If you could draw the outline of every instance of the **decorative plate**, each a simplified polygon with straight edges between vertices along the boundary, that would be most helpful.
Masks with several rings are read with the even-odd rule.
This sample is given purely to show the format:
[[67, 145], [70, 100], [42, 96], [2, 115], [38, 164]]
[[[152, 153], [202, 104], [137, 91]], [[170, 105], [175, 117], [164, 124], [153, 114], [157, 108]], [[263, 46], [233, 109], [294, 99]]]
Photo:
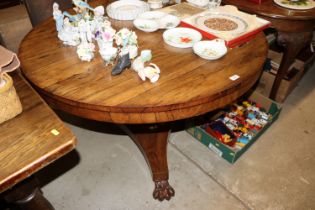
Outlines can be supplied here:
[[276, 4], [285, 8], [300, 10], [305, 10], [315, 8], [315, 1], [311, 0], [274, 0], [274, 1]]
[[245, 32], [248, 27], [248, 25], [246, 21], [241, 18], [237, 16], [223, 13], [217, 14], [208, 13], [195, 17], [194, 22], [198, 27], [203, 30], [214, 34], [219, 33], [225, 32], [233, 34], [240, 34], [244, 32]]
[[155, 31], [159, 29], [159, 25], [156, 21], [147, 19], [138, 18], [133, 21], [134, 26], [138, 29], [146, 32], [151, 32]]
[[227, 48], [226, 48], [224, 40], [220, 39], [213, 39], [215, 40], [207, 41], [200, 41], [194, 44], [193, 49], [194, 53], [201, 57], [207, 60], [215, 60], [220, 58], [226, 54], [227, 52]]
[[106, 9], [108, 16], [114, 19], [121, 20], [133, 20], [140, 14], [144, 12], [149, 11], [149, 6], [146, 2], [138, 0], [123, 0], [119, 1], [116, 1], [108, 5]]
[[179, 28], [174, 28], [166, 30], [163, 34], [163, 38], [166, 43], [172, 46], [180, 48], [188, 48], [193, 46], [194, 44], [202, 39], [202, 35], [197, 31], [193, 29], [188, 28], [178, 27]]

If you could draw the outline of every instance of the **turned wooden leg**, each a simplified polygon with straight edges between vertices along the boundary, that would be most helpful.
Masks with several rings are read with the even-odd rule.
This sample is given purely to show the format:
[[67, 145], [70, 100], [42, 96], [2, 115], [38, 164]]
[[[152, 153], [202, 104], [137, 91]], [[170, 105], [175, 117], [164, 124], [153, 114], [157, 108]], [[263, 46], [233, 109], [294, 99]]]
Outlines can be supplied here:
[[168, 182], [169, 175], [167, 161], [167, 143], [170, 132], [170, 128], [163, 128], [156, 125], [148, 125], [139, 129], [139, 126], [135, 127], [128, 126], [128, 127], [122, 125], [122, 129], [132, 138], [139, 148], [143, 154], [151, 170], [152, 174], [153, 181], [155, 182], [155, 188], [153, 194], [154, 199], [159, 199], [157, 200], [163, 201], [164, 199], [169, 200], [175, 193], [174, 189], [170, 185]]
[[53, 206], [49, 203], [49, 202], [43, 195], [41, 191], [38, 187], [38, 185], [37, 180], [33, 177], [31, 177], [16, 185], [11, 189], [5, 192], [3, 196], [3, 199], [9, 204], [10, 208], [10, 209], [25, 210], [54, 210]]
[[278, 32], [277, 42], [280, 46], [284, 47], [284, 51], [282, 60], [277, 73], [272, 89], [270, 94], [270, 98], [274, 100], [276, 99], [276, 96], [282, 80], [286, 75], [290, 66], [294, 61], [295, 58], [305, 45], [309, 43], [312, 37], [312, 32], [301, 32], [297, 33], [287, 32]]

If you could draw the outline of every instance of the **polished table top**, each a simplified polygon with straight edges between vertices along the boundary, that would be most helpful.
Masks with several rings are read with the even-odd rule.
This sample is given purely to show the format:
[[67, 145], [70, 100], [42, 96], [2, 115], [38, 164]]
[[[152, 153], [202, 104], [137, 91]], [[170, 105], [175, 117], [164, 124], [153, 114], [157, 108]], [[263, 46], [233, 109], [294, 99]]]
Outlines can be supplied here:
[[[266, 39], [262, 33], [249, 43], [230, 50], [223, 58], [216, 61], [207, 61], [194, 54], [191, 48], [187, 49], [181, 49], [169, 46], [163, 41], [162, 34], [165, 30], [161, 30], [151, 33], [146, 33], [135, 29], [130, 21], [113, 21], [113, 25], [116, 30], [120, 27], [127, 25], [138, 34], [139, 50], [151, 49], [153, 56], [152, 62], [158, 65], [161, 70], [160, 78], [157, 83], [153, 84], [148, 81], [143, 82], [132, 69], [125, 70], [121, 75], [115, 76], [111, 75], [112, 66], [106, 66], [97, 51], [94, 58], [91, 62], [80, 61], [76, 53], [76, 48], [63, 45], [57, 37], [54, 20], [50, 19], [32, 30], [24, 39], [19, 50], [19, 57], [21, 61], [23, 73], [27, 78], [40, 92], [45, 99], [52, 105], [63, 110], [82, 117], [97, 120], [118, 123], [148, 123], [167, 122], [199, 115], [230, 103], [248, 90], [256, 81], [260, 75], [261, 69], [266, 57], [267, 49]], [[228, 78], [234, 75], [239, 75], [240, 79], [233, 81]]]

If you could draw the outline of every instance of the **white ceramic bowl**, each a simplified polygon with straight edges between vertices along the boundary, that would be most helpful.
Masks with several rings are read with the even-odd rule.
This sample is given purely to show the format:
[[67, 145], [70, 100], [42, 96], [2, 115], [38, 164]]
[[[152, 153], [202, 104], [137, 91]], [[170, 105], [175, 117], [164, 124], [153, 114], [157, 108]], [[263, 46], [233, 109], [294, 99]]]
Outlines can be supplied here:
[[114, 19], [121, 20], [133, 20], [140, 14], [149, 10], [150, 9], [148, 3], [138, 0], [122, 0], [120, 1], [116, 1], [108, 5], [106, 9], [108, 16]]
[[213, 39], [215, 40], [207, 41], [200, 41], [194, 44], [193, 49], [194, 53], [203, 58], [207, 60], [215, 60], [220, 58], [226, 54], [227, 52], [227, 48], [225, 45], [225, 44], [224, 40], [220, 39]]
[[177, 17], [173, 15], [167, 15], [158, 20], [160, 27], [160, 28], [165, 29], [167, 29], [174, 28], [179, 25], [180, 21], [181, 20]]
[[134, 26], [138, 29], [146, 32], [151, 32], [155, 31], [159, 29], [159, 25], [156, 21], [147, 19], [138, 18], [133, 21]]
[[159, 11], [146, 11], [148, 12], [141, 13], [138, 17], [138, 18], [149, 19], [154, 20], [158, 20], [167, 15], [167, 13]]

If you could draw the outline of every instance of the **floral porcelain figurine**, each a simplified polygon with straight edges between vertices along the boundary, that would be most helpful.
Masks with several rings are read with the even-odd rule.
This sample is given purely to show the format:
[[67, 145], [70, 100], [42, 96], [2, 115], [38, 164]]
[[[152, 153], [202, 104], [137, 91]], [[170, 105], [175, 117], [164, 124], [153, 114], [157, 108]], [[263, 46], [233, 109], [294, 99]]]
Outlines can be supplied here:
[[56, 29], [58, 32], [61, 31], [61, 30], [63, 26], [63, 20], [64, 16], [60, 10], [59, 9], [59, 5], [56, 3], [54, 3], [53, 6], [53, 18], [55, 19], [56, 23]]
[[58, 37], [65, 45], [76, 46], [80, 44], [80, 37], [79, 32], [77, 27], [75, 27], [70, 23], [69, 18], [66, 17], [64, 20], [63, 27], [58, 33]]
[[134, 59], [138, 55], [137, 35], [132, 31], [126, 28], [123, 28], [116, 33], [116, 30], [112, 28], [111, 24], [107, 17], [104, 16], [105, 10], [103, 6], [99, 6], [93, 9], [87, 2], [87, 0], [72, 0], [75, 7], [74, 8], [77, 14], [72, 15], [67, 12], [61, 12], [57, 3], [53, 3], [53, 15], [56, 22], [56, 29], [58, 33], [58, 38], [63, 41], [64, 44], [72, 46], [77, 46], [77, 56], [83, 61], [91, 61], [94, 57], [95, 46], [93, 42], [96, 41], [98, 45], [99, 53], [104, 60], [106, 65], [112, 64], [116, 57], [118, 56], [118, 62], [112, 71], [112, 75], [120, 74], [126, 68], [131, 66], [131, 59]]
[[122, 28], [121, 30], [116, 33], [114, 38], [115, 40], [116, 45], [120, 47], [119, 58], [117, 65], [113, 68], [112, 73], [112, 75], [116, 75], [120, 74], [123, 70], [130, 67], [131, 65], [131, 59], [135, 58], [137, 55], [138, 46], [137, 45], [137, 35], [132, 31], [126, 28]]
[[145, 81], [147, 77], [149, 79], [151, 83], [155, 83], [159, 78], [160, 71], [159, 67], [155, 64], [151, 63], [146, 67], [144, 66], [145, 62], [149, 62], [150, 61], [152, 57], [151, 50], [142, 50], [140, 56], [135, 59], [132, 65], [132, 67], [138, 74], [140, 78], [144, 81]]
[[80, 42], [82, 43], [78, 45], [77, 49], [77, 53], [79, 57], [82, 61], [91, 61], [94, 57], [95, 45], [93, 43], [85, 42]]
[[127, 28], [123, 28], [115, 34], [115, 41], [117, 45], [121, 47], [120, 56], [124, 55], [125, 54], [130, 53], [130, 59], [134, 59], [137, 55], [138, 46], [137, 45], [137, 37], [136, 33], [132, 31]]

